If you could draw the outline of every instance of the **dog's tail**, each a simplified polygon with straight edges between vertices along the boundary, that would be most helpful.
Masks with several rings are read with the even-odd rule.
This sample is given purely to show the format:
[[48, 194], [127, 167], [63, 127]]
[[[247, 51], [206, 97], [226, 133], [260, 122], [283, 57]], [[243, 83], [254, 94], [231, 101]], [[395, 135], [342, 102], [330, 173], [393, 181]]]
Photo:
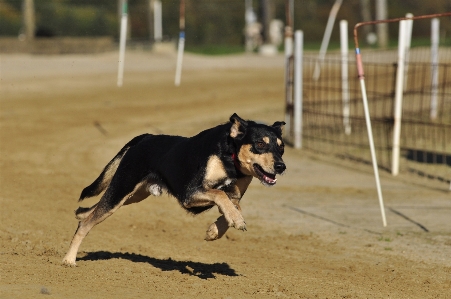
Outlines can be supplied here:
[[[108, 163], [99, 176], [93, 183], [83, 189], [80, 196], [79, 201], [82, 201], [83, 199], [99, 195], [108, 186], [112, 179], [118, 167], [121, 160], [129, 148], [137, 144], [149, 134], [144, 134], [138, 136], [134, 138], [124, 146], [112, 160]], [[82, 213], [84, 211], [78, 211], [77, 209], [76, 214]]]

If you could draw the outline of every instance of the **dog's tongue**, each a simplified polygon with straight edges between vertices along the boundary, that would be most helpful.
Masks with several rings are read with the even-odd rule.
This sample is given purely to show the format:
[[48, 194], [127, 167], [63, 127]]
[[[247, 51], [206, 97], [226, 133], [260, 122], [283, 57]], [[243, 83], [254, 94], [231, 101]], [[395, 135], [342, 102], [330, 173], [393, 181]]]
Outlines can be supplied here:
[[271, 185], [276, 183], [277, 179], [275, 178], [273, 179], [265, 175], [264, 174], [263, 179], [264, 179], [266, 183], [271, 184]]

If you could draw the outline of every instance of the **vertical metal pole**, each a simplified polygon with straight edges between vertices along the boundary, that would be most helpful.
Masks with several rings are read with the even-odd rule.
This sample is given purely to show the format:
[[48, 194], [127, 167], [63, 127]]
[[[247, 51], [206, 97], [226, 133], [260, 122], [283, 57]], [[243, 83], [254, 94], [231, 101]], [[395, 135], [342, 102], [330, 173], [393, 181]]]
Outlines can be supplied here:
[[438, 70], [439, 54], [439, 30], [440, 22], [438, 18], [434, 18], [431, 22], [431, 82], [431, 104], [430, 117], [433, 121], [437, 118], [438, 94], [438, 84], [439, 74]]
[[294, 147], [298, 149], [302, 148], [302, 108], [303, 104], [302, 97], [303, 91], [302, 84], [303, 80], [302, 73], [303, 65], [302, 67], [303, 55], [303, 31], [297, 30], [295, 33], [295, 44], [294, 67], [294, 95], [295, 93], [294, 102]]
[[366, 89], [364, 77], [364, 71], [359, 47], [355, 49], [356, 55], [356, 60], [361, 90], [364, 109], [364, 113], [366, 122], [368, 136], [373, 168], [378, 196], [379, 203], [382, 217], [383, 226], [386, 228], [387, 224], [384, 205], [378, 169], [373, 137], [372, 132], [371, 120], [370, 119]]
[[128, 13], [127, 0], [122, 0], [122, 11], [121, 22], [120, 39], [119, 52], [118, 71], [117, 86], [120, 87], [123, 85], [124, 62], [125, 58], [125, 51], [126, 43], [127, 31]]
[[348, 67], [348, 55], [349, 51], [348, 38], [348, 24], [346, 20], [340, 20], [340, 29], [341, 61], [342, 63], [341, 68], [342, 90], [343, 114], [343, 123], [346, 135], [350, 135], [351, 131], [350, 118], [350, 95], [349, 90]]
[[397, 70], [396, 79], [395, 99], [394, 108], [394, 128], [393, 135], [392, 158], [392, 175], [396, 176], [399, 172], [400, 142], [401, 127], [402, 109], [402, 104], [404, 88], [404, 77], [405, 55], [405, 48], [407, 25], [407, 21], [403, 20], [400, 23], [399, 37]]

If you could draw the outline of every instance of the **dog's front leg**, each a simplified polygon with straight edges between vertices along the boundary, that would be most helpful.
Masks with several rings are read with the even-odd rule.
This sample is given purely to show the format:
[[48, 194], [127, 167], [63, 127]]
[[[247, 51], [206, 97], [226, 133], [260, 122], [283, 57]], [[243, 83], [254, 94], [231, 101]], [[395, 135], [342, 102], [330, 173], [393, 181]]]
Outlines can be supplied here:
[[[239, 204], [242, 197], [246, 191], [249, 185], [252, 180], [252, 176], [246, 176], [237, 180], [236, 184], [230, 189], [226, 192], [231, 201], [236, 208], [241, 212], [241, 208]], [[210, 241], [216, 240], [222, 237], [227, 231], [229, 227], [228, 223], [224, 215], [221, 215], [215, 222], [210, 225], [206, 233], [205, 240]], [[223, 212], [220, 210], [221, 214]]]
[[215, 189], [211, 189], [204, 192], [199, 192], [193, 195], [184, 205], [187, 208], [194, 207], [207, 206], [213, 204], [217, 205], [220, 210], [223, 214], [228, 225], [240, 230], [246, 230], [246, 227], [244, 219], [241, 214], [241, 213], [232, 202], [224, 191]]

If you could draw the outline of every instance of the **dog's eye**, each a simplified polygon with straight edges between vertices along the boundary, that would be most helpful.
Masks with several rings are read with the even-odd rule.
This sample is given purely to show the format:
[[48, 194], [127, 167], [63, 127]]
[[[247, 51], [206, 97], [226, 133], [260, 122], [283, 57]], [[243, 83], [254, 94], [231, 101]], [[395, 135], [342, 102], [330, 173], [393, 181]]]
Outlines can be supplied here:
[[264, 149], [266, 147], [266, 143], [262, 141], [258, 141], [256, 144], [256, 147], [259, 149]]
[[282, 153], [284, 153], [284, 145], [283, 144], [279, 146], [279, 151]]

